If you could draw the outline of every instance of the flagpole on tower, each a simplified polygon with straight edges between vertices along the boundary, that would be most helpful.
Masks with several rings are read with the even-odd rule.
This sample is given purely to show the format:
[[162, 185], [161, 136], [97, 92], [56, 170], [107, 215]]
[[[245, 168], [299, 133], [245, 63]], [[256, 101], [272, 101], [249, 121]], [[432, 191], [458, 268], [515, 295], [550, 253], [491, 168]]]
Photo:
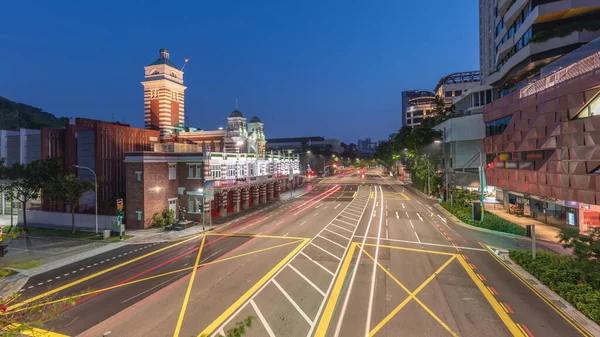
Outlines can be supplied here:
[[185, 60], [183, 67], [182, 66], [181, 71], [183, 71], [189, 60], [189, 57], [186, 57]]

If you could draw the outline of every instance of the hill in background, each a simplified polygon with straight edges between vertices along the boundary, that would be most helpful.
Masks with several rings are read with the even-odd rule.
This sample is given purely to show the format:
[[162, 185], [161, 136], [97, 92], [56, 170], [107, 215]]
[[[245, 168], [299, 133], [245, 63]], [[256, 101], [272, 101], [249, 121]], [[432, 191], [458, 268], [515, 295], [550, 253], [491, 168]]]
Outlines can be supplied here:
[[36, 107], [21, 103], [15, 102], [0, 96], [0, 130], [17, 130], [21, 128], [34, 129], [39, 129], [42, 127], [63, 127], [67, 119], [64, 117], [58, 118], [54, 115]]

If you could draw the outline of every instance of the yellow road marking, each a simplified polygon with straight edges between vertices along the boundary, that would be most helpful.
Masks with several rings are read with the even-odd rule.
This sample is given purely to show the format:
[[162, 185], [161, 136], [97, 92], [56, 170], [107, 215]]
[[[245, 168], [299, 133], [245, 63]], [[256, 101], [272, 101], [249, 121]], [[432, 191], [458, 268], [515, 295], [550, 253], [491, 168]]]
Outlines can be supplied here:
[[[409, 302], [411, 295], [415, 301], [439, 323], [443, 327], [453, 336], [459, 336], [455, 332], [451, 330], [449, 326], [446, 324], [425, 305], [421, 300], [416, 297], [416, 292], [414, 296], [411, 291], [392, 275], [381, 263], [377, 262], [378, 266], [382, 270], [406, 292], [410, 295], [407, 302]], [[377, 326], [369, 333], [369, 336], [373, 336], [377, 331], [387, 323], [382, 321], [381, 327]], [[376, 261], [367, 251], [363, 250], [363, 251], [371, 260]], [[451, 257], [447, 264], [449, 264], [455, 257]]]
[[127, 261], [112, 267], [103, 270], [83, 278], [77, 280], [62, 286], [41, 294], [28, 299], [24, 301], [11, 306], [7, 308], [7, 312], [8, 311], [12, 310], [24, 305], [35, 301], [76, 285], [104, 274], [132, 263], [166, 250], [182, 244], [200, 237], [200, 235], [198, 235], [177, 243], [168, 246]]
[[[34, 305], [8, 312], [9, 313], [14, 313], [30, 309], [66, 301], [114, 289], [141, 282], [158, 278], [190, 270], [194, 268], [194, 266], [184, 268], [135, 280], [125, 283], [83, 293], [76, 295]], [[297, 244], [305, 240], [299, 240], [257, 250], [221, 259], [197, 265], [199, 267], [206, 266], [246, 256], [281, 247], [294, 244]]]
[[403, 193], [399, 193], [402, 195], [404, 195], [402, 196], [408, 200], [412, 200], [410, 198]]
[[[31, 336], [36, 337], [68, 337], [70, 336], [66, 335], [41, 329], [35, 328], [28, 328], [27, 330], [19, 332], [19, 335]], [[14, 323], [10, 325], [5, 327], [4, 329], [9, 330], [14, 330], [20, 327], [22, 325]]]
[[523, 335], [528, 336], [528, 335], [525, 331], [521, 326], [520, 324], [516, 324], [518, 328], [521, 332]]
[[223, 236], [228, 237], [237, 236], [244, 237], [265, 238], [278, 239], [299, 240], [305, 240], [308, 238], [299, 237], [285, 236], [272, 236], [268, 235], [250, 234], [239, 234], [233, 233], [231, 234], [224, 233], [220, 234], [206, 234], [209, 236]]
[[[416, 289], [412, 292], [408, 291], [409, 295], [406, 299], [395, 308], [374, 328], [369, 332], [369, 337], [373, 336], [390, 320], [411, 300], [413, 299], [417, 300], [416, 295], [429, 283], [447, 266], [457, 257], [453, 254], [451, 258], [449, 259], [441, 266], [431, 275]], [[438, 318], [438, 322], [447, 330], [454, 336], [459, 336], [452, 331], [449, 327]], [[427, 310], [423, 304], [423, 308], [429, 312], [434, 318], [436, 317], [431, 310]]]
[[[528, 281], [524, 280], [522, 277], [506, 266], [504, 262], [497, 257], [487, 246], [480, 242], [478, 243], [501, 265], [514, 276], [518, 279], [533, 292], [558, 314], [569, 323], [578, 331], [583, 335], [592, 337], [595, 336], [588, 331], [577, 322], [573, 320], [568, 316], [549, 299], [545, 295], [540, 292], [534, 287], [530, 285]], [[527, 334], [524, 335], [528, 336]]]
[[274, 267], [268, 272], [255, 284], [229, 307], [214, 321], [197, 336], [199, 337], [207, 334], [207, 336], [220, 326], [227, 318], [247, 301], [248, 301], [255, 292], [271, 279], [272, 276], [296, 255], [311, 239], [303, 239], [303, 242], [300, 244], [291, 252]]
[[529, 337], [527, 334], [523, 334], [521, 330], [520, 331], [516, 324], [508, 315], [507, 312], [504, 311], [499, 303], [493, 295], [488, 291], [486, 287], [476, 274], [470, 267], [466, 261], [461, 255], [457, 255], [459, 261], [470, 277], [475, 283], [481, 292], [487, 300], [511, 333], [515, 336]]
[[374, 197], [374, 192], [371, 192], [370, 194], [370, 198], [373, 199]]
[[[457, 255], [453, 253], [443, 252], [442, 252], [427, 250], [413, 248], [403, 247], [392, 246], [386, 245], [381, 245], [381, 244], [378, 246], [385, 248], [395, 249], [402, 250], [413, 251], [427, 253], [443, 255], [452, 256]], [[365, 246], [377, 246], [374, 244], [365, 244]]]
[[354, 192], [352, 196], [352, 198], [355, 198], [357, 194], [357, 192]]
[[499, 302], [500, 306], [503, 308], [506, 313], [509, 313], [508, 309], [507, 309], [503, 303]]
[[343, 262], [339, 273], [335, 283], [332, 289], [331, 295], [329, 296], [328, 301], [321, 316], [319, 323], [314, 335], [316, 337], [322, 337], [326, 335], [329, 325], [343, 286], [346, 276], [356, 248], [358, 244], [357, 242], [353, 242], [349, 248], [348, 252]]
[[204, 236], [201, 242], [195, 262], [192, 271], [189, 283], [185, 294], [180, 313], [173, 335], [175, 337], [179, 337], [180, 332], [183, 321], [187, 307], [187, 306], [198, 267], [203, 250], [206, 239], [207, 236]]

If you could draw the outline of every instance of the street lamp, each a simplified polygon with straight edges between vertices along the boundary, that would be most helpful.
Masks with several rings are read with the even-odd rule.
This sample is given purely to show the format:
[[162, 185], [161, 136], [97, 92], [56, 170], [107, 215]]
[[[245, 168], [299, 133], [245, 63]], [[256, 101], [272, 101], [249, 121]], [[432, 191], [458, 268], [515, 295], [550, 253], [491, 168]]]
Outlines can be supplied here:
[[75, 167], [79, 169], [85, 169], [91, 171], [94, 176], [95, 196], [95, 233], [98, 234], [98, 205], [97, 182], [97, 178], [96, 174], [94, 170], [88, 167], [77, 165], [72, 165]]

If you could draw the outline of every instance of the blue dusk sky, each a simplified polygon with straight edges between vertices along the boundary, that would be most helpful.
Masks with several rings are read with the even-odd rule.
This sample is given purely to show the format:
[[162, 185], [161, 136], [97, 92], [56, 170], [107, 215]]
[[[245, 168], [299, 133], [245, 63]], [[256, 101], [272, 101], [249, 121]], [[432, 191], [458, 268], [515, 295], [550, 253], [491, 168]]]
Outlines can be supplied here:
[[213, 129], [224, 125], [238, 98], [240, 110], [249, 118], [257, 114], [262, 120], [268, 137], [319, 136], [353, 142], [366, 137], [381, 141], [401, 126], [401, 91], [409, 89], [432, 90], [441, 77], [451, 72], [478, 70], [478, 1], [421, 0], [341, 1], [110, 1], [21, 1], [3, 3], [0, 27], [0, 96], [39, 107], [58, 116], [81, 117], [109, 120], [114, 113], [115, 120], [143, 127], [143, 67], [157, 59], [159, 48], [168, 48], [173, 62], [182, 67], [185, 56], [190, 58], [185, 73], [187, 115], [190, 126]]

